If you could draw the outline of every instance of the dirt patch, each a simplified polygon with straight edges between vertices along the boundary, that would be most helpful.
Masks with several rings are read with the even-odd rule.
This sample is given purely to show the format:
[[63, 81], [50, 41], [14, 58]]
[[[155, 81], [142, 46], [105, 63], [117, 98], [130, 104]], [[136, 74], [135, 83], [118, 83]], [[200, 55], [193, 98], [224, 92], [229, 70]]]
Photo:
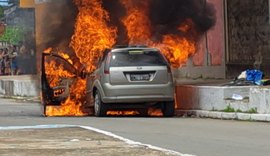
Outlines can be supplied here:
[[104, 135], [93, 131], [88, 130], [78, 127], [69, 127], [67, 128], [59, 128], [37, 129], [4, 130], [0, 130], [0, 150], [1, 156], [11, 156], [9, 155], [24, 156], [34, 155], [45, 156], [63, 155], [74, 156], [88, 156], [86, 155], [101, 156], [107, 155], [114, 156], [127, 156], [125, 155], [134, 156], [140, 155], [157, 156], [161, 156], [176, 155], [171, 153], [151, 149], [145, 146], [139, 145], [130, 145], [122, 141], [109, 136]]

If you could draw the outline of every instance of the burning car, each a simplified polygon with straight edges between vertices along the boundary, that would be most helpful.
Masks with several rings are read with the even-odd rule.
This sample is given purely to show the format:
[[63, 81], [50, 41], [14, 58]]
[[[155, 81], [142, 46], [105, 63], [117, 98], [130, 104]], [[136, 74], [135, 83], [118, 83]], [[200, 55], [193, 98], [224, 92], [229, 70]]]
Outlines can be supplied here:
[[[185, 65], [189, 57], [194, 55], [197, 50], [201, 38], [215, 23], [215, 12], [210, 4], [201, 5], [201, 1], [194, 0], [172, 1], [159, 0], [148, 1], [126, 0], [113, 1], [93, 0], [76, 0], [70, 1], [61, 0], [49, 3], [43, 21], [47, 22], [46, 27], [50, 27], [46, 31], [42, 45], [47, 48], [51, 47], [54, 49], [42, 54], [42, 94], [45, 110], [44, 114], [47, 116], [81, 116], [94, 114], [97, 116], [114, 115], [111, 110], [115, 108], [141, 108], [143, 112], [149, 108], [148, 114], [172, 116], [174, 112], [174, 90], [172, 74], [170, 68], [177, 69]], [[152, 48], [138, 46], [128, 47], [119, 47], [111, 48], [117, 44], [138, 45], [146, 45]], [[60, 10], [58, 15], [53, 11], [51, 16], [47, 15], [53, 10], [59, 10], [61, 9], [68, 13], [69, 17]], [[124, 112], [119, 115], [126, 115]], [[55, 30], [50, 28], [55, 26]], [[105, 53], [106, 49], [111, 49]]]
[[[67, 58], [63, 58], [61, 54], [51, 53], [43, 53], [42, 62], [42, 74], [41, 78], [42, 82], [42, 95], [45, 108], [44, 114], [47, 116], [68, 115], [87, 115], [91, 114], [89, 110], [94, 107], [94, 115], [99, 117], [107, 115], [107, 111], [118, 109], [137, 109], [141, 112], [148, 113], [148, 108], [153, 107], [160, 108], [164, 116], [173, 116], [175, 107], [174, 100], [174, 84], [170, 66], [165, 57], [161, 54], [159, 50], [155, 48], [150, 48], [143, 46], [119, 46], [106, 51], [102, 58], [100, 59], [96, 70], [92, 73], [85, 73], [74, 66]], [[71, 88], [81, 88], [81, 90], [75, 90]], [[55, 72], [56, 68], [62, 71]], [[61, 69], [62, 65], [65, 69]], [[51, 75], [56, 73], [59, 75]]]
[[107, 51], [103, 58], [101, 59], [97, 69], [95, 70], [93, 74], [89, 75], [87, 79], [87, 101], [91, 101], [91, 98], [94, 97], [94, 114], [97, 116], [105, 116], [107, 111], [113, 108], [137, 108], [146, 109], [149, 107], [156, 106], [162, 109], [163, 116], [174, 116], [174, 87], [172, 75], [169, 63], [167, 61], [158, 49], [136, 46], [128, 46], [126, 47], [117, 47]]

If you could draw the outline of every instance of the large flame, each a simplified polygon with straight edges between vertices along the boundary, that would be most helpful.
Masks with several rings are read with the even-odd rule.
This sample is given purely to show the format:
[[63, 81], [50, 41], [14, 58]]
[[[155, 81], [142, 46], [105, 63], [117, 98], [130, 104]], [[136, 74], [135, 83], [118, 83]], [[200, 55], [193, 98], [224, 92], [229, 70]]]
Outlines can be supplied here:
[[172, 67], [176, 68], [180, 67], [185, 64], [188, 58], [193, 55], [196, 51], [196, 43], [195, 36], [197, 36], [197, 32], [195, 30], [193, 22], [189, 19], [188, 18], [185, 22], [180, 25], [179, 25], [178, 29], [182, 35], [173, 34], [169, 34], [164, 36], [161, 44], [157, 44], [154, 46], [158, 47], [165, 56], [169, 61]]
[[148, 0], [144, 1], [124, 0], [122, 0], [121, 3], [123, 4], [127, 11], [127, 15], [122, 19], [122, 21], [125, 26], [127, 30], [127, 34], [129, 39], [129, 44], [149, 44], [151, 40], [151, 23], [147, 16], [149, 7]]
[[152, 32], [151, 23], [149, 19], [148, 11], [149, 5], [149, 0], [142, 1], [126, 0], [121, 0], [121, 2], [127, 10], [127, 14], [122, 20], [123, 23], [127, 31], [127, 35], [129, 39], [129, 44], [133, 45], [134, 44], [139, 44], [146, 45], [159, 48], [161, 51], [169, 61], [171, 63], [172, 67], [176, 68], [180, 67], [186, 63], [187, 59], [195, 53], [196, 49], [196, 43], [195, 36], [197, 37], [196, 30], [195, 32], [194, 24], [191, 19], [187, 19], [179, 25], [177, 34], [168, 34], [163, 36], [162, 42], [157, 42], [153, 36]]
[[185, 64], [187, 59], [192, 55], [194, 54], [196, 49], [196, 45], [195, 41], [191, 41], [186, 38], [182, 38], [177, 36], [178, 35], [167, 35], [163, 37], [163, 39], [162, 44], [157, 44], [156, 47], [158, 47], [168, 60], [170, 63], [172, 67], [176, 68], [180, 66]]
[[[61, 106], [46, 106], [46, 116], [62, 116], [87, 115], [87, 113], [83, 112], [82, 109], [82, 99], [84, 95], [85, 88], [86, 84], [86, 81], [82, 79], [74, 79], [76, 75], [65, 68], [63, 64], [59, 63], [58, 64], [56, 60], [50, 59], [46, 59], [45, 66], [45, 71], [47, 79], [51, 88], [64, 85], [60, 83], [64, 80], [70, 80], [68, 81], [74, 80], [74, 81], [70, 87], [70, 95], [66, 101], [62, 102]], [[62, 57], [68, 62], [73, 65], [73, 62], [68, 55], [63, 52], [58, 52], [57, 54]], [[50, 53], [52, 52], [52, 48], [48, 48], [45, 52], [46, 53]]]
[[65, 99], [65, 102], [60, 105], [62, 106], [47, 106], [45, 111], [47, 116], [81, 116], [88, 115], [88, 113], [87, 112], [83, 112], [82, 104], [83, 104], [81, 99], [82, 99], [84, 95], [80, 93], [84, 93], [86, 84], [86, 81], [82, 79], [77, 79], [73, 86], [71, 87], [70, 91], [70, 95], [66, 101]]
[[101, 4], [101, 0], [76, 0], [73, 2], [79, 7], [79, 12], [75, 26], [75, 32], [72, 38], [70, 45], [73, 48], [81, 63], [84, 64], [87, 71], [90, 72], [94, 70], [98, 59], [102, 56], [105, 49], [110, 48], [115, 44], [116, 38], [116, 34], [117, 30], [113, 27], [109, 27], [107, 23], [109, 21], [109, 17], [108, 13], [103, 9]]
[[[74, 3], [78, 6], [79, 12], [78, 16], [76, 21], [74, 34], [71, 41], [70, 45], [74, 50], [81, 64], [85, 65], [84, 67], [87, 72], [92, 72], [96, 67], [97, 62], [99, 58], [103, 55], [103, 51], [107, 48], [111, 48], [115, 44], [117, 28], [107, 26], [107, 23], [109, 20], [109, 16], [107, 12], [102, 8], [100, 0], [74, 0]], [[82, 111], [82, 99], [85, 94], [85, 90], [86, 82], [84, 79], [80, 79], [73, 83], [70, 90], [70, 95], [66, 101], [59, 106], [47, 106], [46, 113], [47, 116], [71, 116], [75, 115], [77, 116], [86, 115], [88, 114]], [[59, 69], [53, 68], [51, 66], [55, 67], [55, 63], [51, 63], [46, 65], [46, 74], [53, 78], [54, 81], [51, 81], [50, 86], [55, 86], [58, 81], [60, 77], [63, 77], [62, 67], [58, 65]], [[67, 59], [69, 63], [73, 64], [68, 55], [66, 55], [63, 53], [59, 53], [63, 58]], [[72, 77], [67, 73], [65, 73], [67, 77]]]
[[[119, 0], [126, 10], [126, 15], [121, 20], [126, 30], [128, 39], [130, 45], [139, 44], [147, 45], [153, 47], [159, 48], [174, 68], [178, 68], [185, 64], [188, 58], [196, 52], [196, 41], [198, 33], [195, 28], [192, 19], [187, 19], [179, 24], [175, 33], [169, 33], [159, 37], [162, 39], [156, 39], [156, 37], [153, 33], [152, 24], [149, 18], [149, 10], [150, 0]], [[77, 5], [79, 12], [77, 16], [74, 33], [70, 42], [70, 46], [74, 51], [81, 65], [83, 65], [86, 72], [90, 73], [96, 69], [97, 62], [103, 55], [104, 49], [109, 49], [116, 44], [117, 37], [117, 28], [108, 24], [110, 21], [110, 14], [102, 7], [102, 0], [74, 0], [74, 4]], [[74, 115], [88, 115], [82, 109], [83, 104], [82, 100], [85, 93], [86, 80], [78, 78], [72, 85], [70, 91], [70, 95], [66, 101], [59, 106], [48, 106], [46, 112], [47, 116]], [[50, 86], [52, 87], [57, 86], [60, 78], [71, 78], [75, 76], [62, 68], [62, 66], [57, 65], [57, 62], [46, 62], [46, 74], [50, 77]], [[67, 60], [71, 64], [76, 64], [65, 52], [59, 52], [58, 54]], [[137, 112], [115, 112], [111, 111], [107, 113], [112, 115], [137, 114]], [[148, 113], [159, 117], [162, 112], [150, 109]], [[52, 50], [49, 48], [47, 52]]]

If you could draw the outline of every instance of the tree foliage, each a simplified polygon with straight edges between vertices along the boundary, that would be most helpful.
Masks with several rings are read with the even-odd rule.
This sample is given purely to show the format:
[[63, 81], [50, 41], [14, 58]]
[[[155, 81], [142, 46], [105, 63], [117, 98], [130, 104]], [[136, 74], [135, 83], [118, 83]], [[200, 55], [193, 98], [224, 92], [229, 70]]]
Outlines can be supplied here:
[[24, 32], [22, 27], [16, 26], [10, 27], [12, 26], [7, 26], [3, 35], [0, 36], [0, 41], [8, 42], [12, 44], [17, 44], [21, 41], [23, 40], [23, 32]]

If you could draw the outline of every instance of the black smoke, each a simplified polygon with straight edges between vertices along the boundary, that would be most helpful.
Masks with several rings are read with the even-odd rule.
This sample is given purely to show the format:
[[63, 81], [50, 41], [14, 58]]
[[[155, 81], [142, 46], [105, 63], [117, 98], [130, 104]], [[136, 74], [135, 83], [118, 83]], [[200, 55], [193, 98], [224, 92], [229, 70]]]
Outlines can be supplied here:
[[41, 20], [39, 20], [41, 25], [41, 40], [42, 47], [48, 48], [49, 47], [68, 47], [68, 45], [74, 32], [74, 27], [78, 10], [74, 3], [73, 4], [73, 0], [57, 0], [57, 1], [41, 4], [39, 4], [38, 9], [39, 7], [41, 11], [40, 11], [43, 15]]
[[[190, 19], [194, 22], [197, 35], [191, 37], [199, 38], [201, 34], [202, 34], [208, 30], [214, 25], [216, 21], [215, 12], [214, 6], [205, 0], [134, 0], [134, 7], [140, 7], [141, 3], [139, 2], [149, 1], [149, 15], [148, 15], [152, 25], [152, 35], [153, 33], [152, 39], [159, 41], [163, 38], [161, 37], [168, 34], [173, 34], [182, 35], [177, 28], [184, 22], [188, 19]], [[118, 38], [117, 40], [118, 44], [122, 44], [128, 41], [125, 28], [121, 22], [121, 20], [126, 14], [125, 8], [121, 5], [120, 0], [103, 0], [103, 5], [105, 9], [109, 12], [111, 19], [110, 24], [118, 27]], [[184, 34], [187, 35], [195, 35], [193, 34]]]
[[117, 30], [117, 35], [118, 37], [116, 42], [120, 44], [128, 44], [127, 33], [125, 27], [121, 21], [122, 18], [126, 15], [126, 11], [125, 9], [119, 1], [120, 0], [103, 0], [103, 3], [102, 3], [105, 10], [108, 11], [108, 12], [110, 16], [110, 23], [109, 21], [110, 26], [117, 26], [118, 32]]
[[206, 2], [206, 0], [150, 0], [150, 2], [149, 17], [153, 26], [153, 34], [158, 34], [158, 36], [162, 36], [168, 34], [174, 34], [178, 32], [177, 27], [182, 23], [186, 21], [184, 20], [190, 19], [194, 22], [196, 31], [201, 34], [205, 32], [212, 27], [215, 23], [215, 11], [214, 6], [209, 3]]
[[[211, 28], [215, 23], [215, 11], [214, 6], [209, 3], [205, 0], [133, 0], [137, 2], [133, 5], [140, 5], [142, 1], [149, 1], [149, 18], [151, 22], [152, 26], [152, 38], [157, 41], [161, 40], [163, 35], [172, 34], [177, 34], [182, 35], [179, 33], [178, 26], [186, 20], [190, 19], [194, 22], [196, 31], [200, 34], [202, 34]], [[78, 13], [78, 9], [73, 2], [73, 0], [59, 0], [49, 3], [45, 4], [44, 15], [42, 21], [42, 47], [55, 47], [59, 46], [64, 47], [64, 46], [68, 47], [68, 45], [74, 32], [74, 28], [76, 17]], [[126, 14], [125, 8], [121, 5], [120, 0], [102, 0], [102, 4], [104, 8], [108, 12], [110, 16], [110, 21], [107, 23], [111, 26], [117, 27], [118, 33], [117, 44], [126, 44], [128, 41], [127, 34], [126, 30], [121, 21], [121, 20]]]

